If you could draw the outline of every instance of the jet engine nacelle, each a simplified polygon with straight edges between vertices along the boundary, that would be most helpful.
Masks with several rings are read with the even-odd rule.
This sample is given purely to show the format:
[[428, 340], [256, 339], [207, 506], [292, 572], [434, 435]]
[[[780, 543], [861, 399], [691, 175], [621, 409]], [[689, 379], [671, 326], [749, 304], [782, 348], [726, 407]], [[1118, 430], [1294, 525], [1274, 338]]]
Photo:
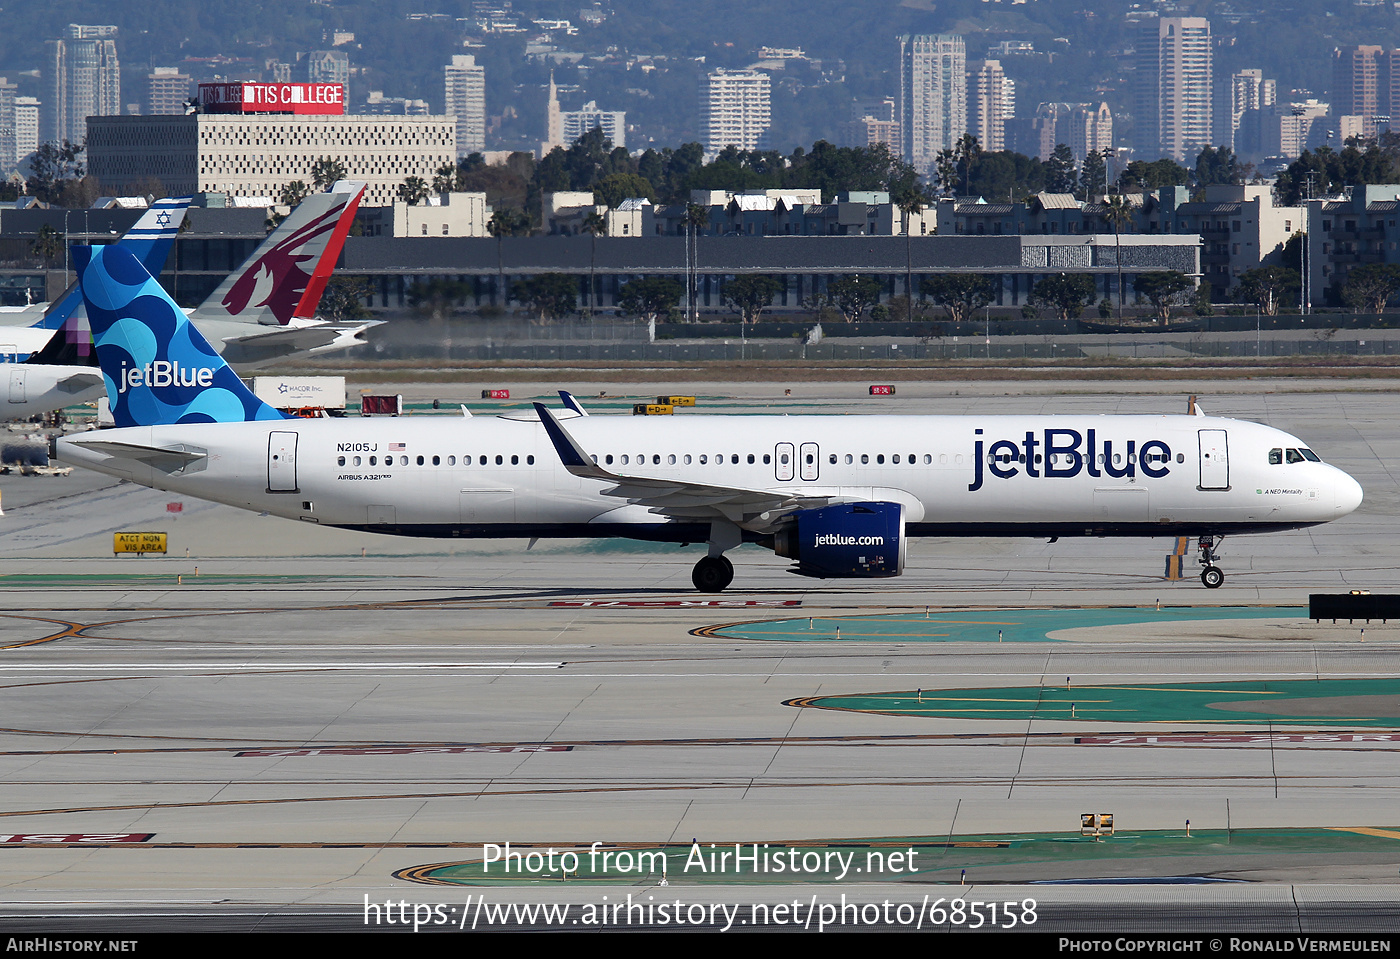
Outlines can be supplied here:
[[900, 575], [904, 569], [905, 551], [903, 506], [892, 502], [859, 502], [839, 504], [818, 509], [799, 511], [792, 515], [791, 522], [774, 535], [774, 550], [777, 555], [796, 560], [798, 565], [790, 571], [803, 575], [823, 578], [888, 577]]

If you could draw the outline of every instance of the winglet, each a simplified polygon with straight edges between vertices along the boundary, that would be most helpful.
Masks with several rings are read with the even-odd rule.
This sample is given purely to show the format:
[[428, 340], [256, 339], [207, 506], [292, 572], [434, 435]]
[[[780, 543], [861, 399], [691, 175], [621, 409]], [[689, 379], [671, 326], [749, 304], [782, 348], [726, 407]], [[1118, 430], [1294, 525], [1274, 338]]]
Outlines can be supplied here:
[[580, 416], [589, 416], [587, 412], [570, 392], [563, 390], [559, 390], [558, 394], [565, 407], [575, 412]]
[[599, 467], [592, 458], [563, 428], [543, 404], [533, 403], [535, 410], [565, 468], [573, 475], [601, 478], [613, 478], [614, 474]]

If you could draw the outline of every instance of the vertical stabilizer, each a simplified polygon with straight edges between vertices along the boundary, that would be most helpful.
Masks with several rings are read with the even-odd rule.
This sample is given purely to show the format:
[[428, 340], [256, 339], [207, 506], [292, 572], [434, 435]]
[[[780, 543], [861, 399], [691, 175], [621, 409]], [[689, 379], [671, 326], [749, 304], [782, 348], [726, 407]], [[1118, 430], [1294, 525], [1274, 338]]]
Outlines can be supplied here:
[[[173, 243], [183, 223], [191, 198], [186, 196], [156, 200], [117, 243], [136, 255], [148, 273], [158, 277], [163, 270]], [[73, 315], [83, 301], [76, 280], [45, 312], [41, 320], [32, 325], [46, 329], [58, 330]]]
[[99, 247], [74, 246], [71, 250], [116, 427], [147, 426], [205, 422], [237, 422], [286, 418], [281, 413], [254, 396], [188, 320], [167, 293], [132, 254], [119, 246]]
[[267, 325], [286, 325], [295, 317], [312, 316], [337, 260], [365, 185], [340, 180], [329, 192], [308, 196], [212, 294], [193, 314], [196, 320], [227, 320]]

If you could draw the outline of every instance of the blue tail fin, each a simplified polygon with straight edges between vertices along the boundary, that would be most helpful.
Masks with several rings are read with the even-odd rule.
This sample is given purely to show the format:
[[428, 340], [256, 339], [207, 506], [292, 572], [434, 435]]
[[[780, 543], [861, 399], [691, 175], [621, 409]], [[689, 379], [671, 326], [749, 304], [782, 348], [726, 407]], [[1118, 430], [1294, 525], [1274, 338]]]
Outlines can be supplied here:
[[284, 415], [254, 396], [189, 321], [171, 298], [131, 252], [118, 246], [96, 247], [73, 246], [72, 252], [116, 427], [284, 419]]

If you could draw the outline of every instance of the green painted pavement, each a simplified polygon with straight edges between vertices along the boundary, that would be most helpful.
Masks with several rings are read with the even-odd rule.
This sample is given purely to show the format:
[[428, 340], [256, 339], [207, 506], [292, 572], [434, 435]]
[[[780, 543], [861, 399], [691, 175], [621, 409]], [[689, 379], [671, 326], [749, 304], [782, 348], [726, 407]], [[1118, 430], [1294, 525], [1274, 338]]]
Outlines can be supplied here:
[[994, 642], [1047, 642], [1055, 642], [1047, 634], [1064, 629], [1109, 626], [1128, 626], [1150, 623], [1246, 619], [1307, 619], [1307, 608], [1266, 606], [1194, 607], [1138, 607], [992, 610], [931, 612], [927, 616], [916, 613], [880, 614], [866, 616], [798, 618], [721, 625], [698, 631], [703, 635], [729, 639], [820, 642], [824, 641], [921, 642]]
[[890, 715], [953, 719], [1077, 721], [1129, 723], [1222, 723], [1255, 725], [1262, 723], [1390, 727], [1400, 725], [1400, 679], [1304, 680], [1158, 684], [1008, 687], [899, 691], [803, 698], [789, 701], [789, 705]]
[[[895, 881], [918, 876], [945, 875], [954, 883], [964, 868], [975, 882], [977, 867], [1034, 866], [1038, 877], [1053, 875], [1056, 864], [1103, 862], [1106, 875], [1122, 874], [1135, 859], [1180, 859], [1172, 874], [1190, 873], [1192, 857], [1213, 857], [1212, 870], [1220, 871], [1220, 858], [1283, 855], [1343, 856], [1378, 853], [1400, 855], [1400, 832], [1392, 827], [1347, 828], [1193, 829], [1189, 837], [1183, 829], [1122, 831], [1099, 840], [1074, 833], [1025, 833], [958, 836], [950, 842], [941, 837], [893, 837], [867, 840], [795, 843], [738, 843], [602, 846], [591, 856], [589, 847], [556, 846], [551, 869], [548, 846], [511, 847], [522, 858], [506, 873], [502, 861], [442, 863], [405, 870], [401, 877], [442, 884], [489, 886], [568, 882], [652, 885], [664, 874], [672, 885]], [[575, 869], [565, 878], [560, 868], [565, 851], [573, 854]]]

